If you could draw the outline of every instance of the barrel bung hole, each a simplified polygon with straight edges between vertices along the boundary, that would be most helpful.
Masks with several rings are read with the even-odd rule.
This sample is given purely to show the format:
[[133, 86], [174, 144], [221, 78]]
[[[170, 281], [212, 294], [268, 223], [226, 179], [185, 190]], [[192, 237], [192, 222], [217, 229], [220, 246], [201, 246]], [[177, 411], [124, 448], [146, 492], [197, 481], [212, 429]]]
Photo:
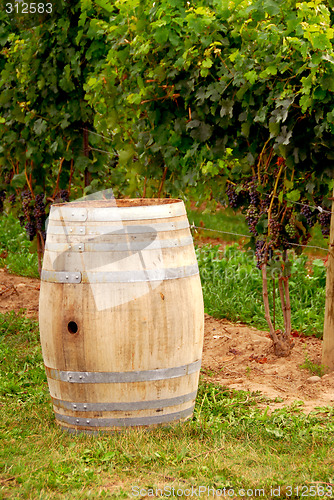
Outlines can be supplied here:
[[73, 334], [77, 333], [78, 329], [78, 326], [76, 322], [72, 321], [71, 320], [68, 324], [68, 329], [69, 333]]

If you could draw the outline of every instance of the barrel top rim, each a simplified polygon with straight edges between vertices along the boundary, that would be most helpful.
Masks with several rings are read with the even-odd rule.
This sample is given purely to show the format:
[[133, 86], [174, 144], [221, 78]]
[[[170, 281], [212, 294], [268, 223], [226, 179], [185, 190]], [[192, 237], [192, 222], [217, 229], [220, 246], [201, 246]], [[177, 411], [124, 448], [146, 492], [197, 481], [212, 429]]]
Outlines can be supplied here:
[[171, 198], [129, 198], [127, 199], [96, 200], [75, 201], [64, 203], [56, 203], [51, 206], [54, 207], [63, 207], [68, 206], [73, 208], [74, 207], [84, 208], [88, 207], [95, 208], [102, 208], [115, 207], [119, 208], [134, 207], [155, 206], [172, 204], [179, 203], [183, 203], [183, 200], [179, 199]]

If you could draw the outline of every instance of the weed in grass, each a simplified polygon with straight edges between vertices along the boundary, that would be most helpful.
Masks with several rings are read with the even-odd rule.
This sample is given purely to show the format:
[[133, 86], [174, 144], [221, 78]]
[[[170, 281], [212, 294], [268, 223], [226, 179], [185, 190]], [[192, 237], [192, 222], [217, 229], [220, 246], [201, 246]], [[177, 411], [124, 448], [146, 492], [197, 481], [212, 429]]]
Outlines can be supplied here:
[[328, 371], [328, 367], [327, 367], [322, 364], [318, 364], [318, 363], [312, 361], [309, 357], [308, 353], [306, 353], [304, 362], [300, 366], [300, 368], [308, 370], [311, 374], [321, 377]]
[[201, 367], [201, 373], [206, 375], [210, 377], [213, 377], [215, 374], [216, 373], [212, 370], [208, 368], [203, 367], [202, 369]]

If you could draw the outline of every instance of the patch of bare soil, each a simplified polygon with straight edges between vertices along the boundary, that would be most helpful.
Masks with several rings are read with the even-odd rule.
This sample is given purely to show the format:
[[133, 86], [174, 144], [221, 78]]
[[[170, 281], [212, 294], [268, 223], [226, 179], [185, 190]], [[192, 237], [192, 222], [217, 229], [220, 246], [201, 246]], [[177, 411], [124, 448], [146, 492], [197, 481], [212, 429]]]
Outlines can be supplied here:
[[242, 324], [235, 324], [225, 320], [218, 320], [207, 315], [205, 315], [205, 332], [203, 366], [207, 378], [224, 386], [238, 390], [259, 391], [264, 395], [276, 401], [269, 404], [272, 409], [290, 405], [296, 401], [301, 401], [305, 404], [301, 407], [308, 412], [318, 407], [333, 405], [334, 401], [334, 372], [318, 377], [313, 376], [309, 371], [299, 367], [305, 362], [306, 356], [315, 364], [321, 364], [321, 357], [322, 341], [314, 337], [294, 336], [294, 346], [289, 357], [279, 358], [275, 356], [271, 340], [268, 332], [258, 330]]
[[[271, 409], [290, 405], [296, 401], [301, 401], [305, 404], [301, 407], [307, 412], [319, 407], [334, 405], [334, 372], [314, 380], [309, 370], [299, 368], [304, 362], [307, 355], [312, 362], [320, 364], [321, 358], [321, 340], [311, 337], [304, 337], [298, 336], [294, 338], [294, 347], [290, 355], [285, 358], [277, 358], [274, 354], [271, 341], [267, 332], [258, 330], [242, 324], [235, 324], [225, 320], [218, 320], [205, 314], [205, 335], [202, 366], [205, 378], [210, 381], [238, 390], [259, 391], [265, 396], [273, 400], [269, 405]], [[26, 309], [26, 315], [34, 320], [38, 318], [39, 285], [39, 279], [26, 278], [8, 274], [4, 269], [0, 269], [0, 313], [13, 310], [17, 312], [22, 308]]]
[[17, 312], [21, 309], [26, 309], [26, 316], [33, 319], [38, 319], [39, 295], [40, 283], [38, 279], [22, 277], [7, 273], [4, 269], [0, 269], [0, 313], [5, 313], [13, 310]]

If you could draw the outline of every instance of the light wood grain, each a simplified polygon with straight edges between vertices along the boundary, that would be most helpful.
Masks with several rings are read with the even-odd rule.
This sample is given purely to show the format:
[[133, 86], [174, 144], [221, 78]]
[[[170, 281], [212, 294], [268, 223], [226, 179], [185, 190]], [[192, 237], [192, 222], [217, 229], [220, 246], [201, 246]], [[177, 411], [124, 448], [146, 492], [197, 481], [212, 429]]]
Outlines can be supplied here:
[[[166, 369], [189, 365], [201, 359], [203, 343], [204, 319], [203, 299], [199, 275], [195, 274], [183, 278], [152, 281], [114, 283], [110, 282], [84, 283], [59, 283], [42, 281], [40, 292], [40, 331], [44, 363], [50, 369], [75, 372], [130, 372]], [[76, 252], [71, 250], [61, 253], [46, 250], [42, 269], [49, 271], [87, 271], [105, 273], [158, 269], [185, 268], [197, 264], [193, 245], [182, 246], [182, 240], [191, 236], [188, 229], [159, 231], [155, 239], [161, 241], [176, 240], [181, 243], [171, 248], [152, 249], [148, 246], [139, 252]], [[70, 402], [96, 403], [162, 400], [192, 393], [198, 389], [198, 372], [167, 380], [114, 383], [70, 383], [48, 378], [50, 393], [53, 398]], [[89, 221], [91, 206], [80, 203], [80, 209], [87, 208], [87, 221], [67, 221], [62, 223], [65, 231], [59, 234], [52, 234], [52, 227], [62, 224], [60, 220], [50, 220], [47, 242], [83, 243], [94, 234], [94, 226], [112, 225], [111, 221]], [[158, 205], [160, 200], [154, 200], [144, 206], [152, 210], [152, 218], [138, 221], [122, 221], [123, 227], [127, 224], [142, 226], [164, 222], [171, 223], [172, 216], [162, 217], [161, 207], [180, 212], [179, 203], [185, 215], [174, 217], [178, 220], [186, 221], [186, 213], [182, 202], [165, 203]], [[126, 414], [129, 418], [157, 415], [156, 408], [123, 412], [97, 412], [96, 416], [104, 418]], [[158, 410], [161, 415], [176, 413], [192, 407], [194, 400]], [[110, 234], [101, 236], [105, 243], [123, 243], [129, 240], [129, 234]], [[110, 206], [110, 219], [117, 217], [122, 220], [122, 209]], [[55, 412], [76, 417], [81, 413], [57, 407]], [[131, 217], [131, 210], [136, 211], [138, 206], [131, 207], [128, 200], [125, 217]], [[78, 329], [76, 333], [69, 333], [69, 322], [75, 323]], [[85, 234], [81, 236], [77, 234], [79, 226], [85, 226]], [[70, 425], [62, 422], [62, 427], [78, 428], [83, 426]], [[154, 219], [155, 205], [159, 219]], [[99, 206], [94, 201], [94, 211]], [[114, 210], [120, 211], [115, 217]], [[145, 240], [147, 232], [141, 236]]]

